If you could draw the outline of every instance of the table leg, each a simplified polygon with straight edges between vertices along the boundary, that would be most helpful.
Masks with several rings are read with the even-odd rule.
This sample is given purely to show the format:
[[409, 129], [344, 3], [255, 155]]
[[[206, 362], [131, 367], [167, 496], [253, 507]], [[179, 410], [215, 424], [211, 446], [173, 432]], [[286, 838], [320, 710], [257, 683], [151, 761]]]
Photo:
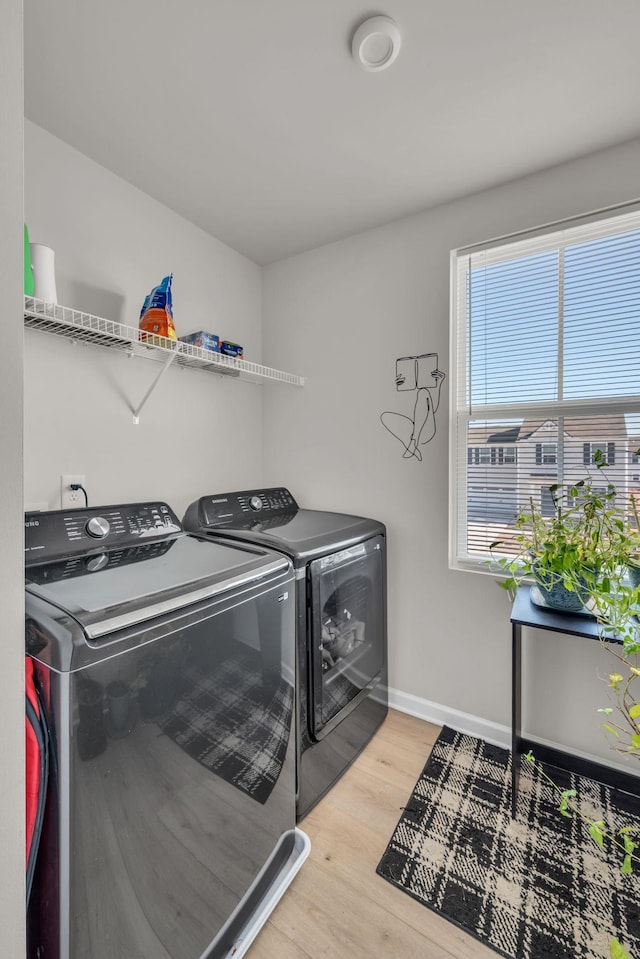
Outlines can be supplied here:
[[521, 729], [521, 624], [512, 622], [512, 698], [511, 749], [512, 753], [511, 786], [511, 815], [515, 818], [518, 785], [520, 770], [520, 752], [519, 748]]

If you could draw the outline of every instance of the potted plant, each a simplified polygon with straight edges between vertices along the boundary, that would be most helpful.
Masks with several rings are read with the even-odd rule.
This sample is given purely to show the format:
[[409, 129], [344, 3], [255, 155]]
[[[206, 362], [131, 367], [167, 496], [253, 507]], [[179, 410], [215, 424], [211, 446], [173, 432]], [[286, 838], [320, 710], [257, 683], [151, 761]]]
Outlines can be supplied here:
[[627, 563], [627, 568], [631, 585], [635, 588], [640, 587], [640, 514], [636, 497], [632, 494], [630, 498], [631, 507], [635, 525], [634, 528], [638, 541], [635, 547], [631, 550]]
[[[511, 541], [498, 541], [491, 544], [491, 552], [510, 549], [512, 554], [497, 559], [497, 566], [508, 574], [501, 586], [511, 592], [527, 578], [535, 579], [548, 605], [567, 611], [584, 609], [585, 601], [598, 623], [600, 636], [617, 663], [608, 678], [612, 704], [599, 710], [613, 749], [630, 758], [640, 759], [640, 693], [636, 688], [640, 680], [640, 513], [634, 497], [629, 497], [633, 522], [616, 503], [617, 490], [605, 477], [604, 493], [602, 479], [596, 489], [589, 475], [568, 490], [567, 504], [563, 506], [557, 485], [550, 487], [555, 509], [552, 516], [544, 516], [533, 502], [517, 517], [515, 538]], [[539, 771], [560, 796], [559, 812], [564, 816], [577, 816], [586, 822], [591, 837], [600, 847], [606, 839], [621, 851], [621, 872], [629, 874], [638, 863], [638, 828], [634, 823], [616, 829], [605, 826], [604, 819], [595, 819], [589, 810], [586, 814], [573, 801], [574, 791], [561, 789], [544, 771], [531, 753], [526, 758], [535, 763]], [[629, 953], [615, 937], [610, 944], [611, 959], [630, 959]], [[595, 464], [601, 475], [606, 466], [603, 453], [595, 453]], [[608, 643], [614, 636], [619, 642]]]
[[[617, 488], [605, 478], [604, 492], [601, 476], [597, 488], [589, 474], [568, 489], [566, 506], [563, 502], [561, 489], [557, 484], [550, 487], [555, 511], [548, 517], [531, 499], [529, 509], [522, 511], [515, 520], [516, 534], [511, 541], [500, 540], [490, 544], [491, 553], [511, 551], [511, 555], [503, 555], [491, 561], [492, 567], [507, 573], [507, 578], [499, 584], [511, 593], [526, 579], [534, 578], [547, 605], [568, 612], [582, 611], [587, 604], [594, 610], [596, 601], [618, 589], [624, 578], [626, 570], [636, 556], [640, 564], [640, 534], [625, 522], [624, 513], [615, 505]], [[607, 466], [601, 451], [595, 453], [595, 465], [600, 472]]]

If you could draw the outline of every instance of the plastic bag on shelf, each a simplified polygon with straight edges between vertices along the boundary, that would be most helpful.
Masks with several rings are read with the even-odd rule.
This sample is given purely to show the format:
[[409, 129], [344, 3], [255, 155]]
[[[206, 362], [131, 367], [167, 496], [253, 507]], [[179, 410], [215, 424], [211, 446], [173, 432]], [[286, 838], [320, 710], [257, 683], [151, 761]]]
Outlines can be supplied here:
[[139, 327], [141, 331], [141, 339], [151, 344], [163, 346], [167, 345], [158, 338], [162, 337], [177, 341], [177, 337], [173, 319], [172, 290], [172, 283], [173, 273], [163, 278], [160, 284], [152, 289], [145, 299], [140, 314]]

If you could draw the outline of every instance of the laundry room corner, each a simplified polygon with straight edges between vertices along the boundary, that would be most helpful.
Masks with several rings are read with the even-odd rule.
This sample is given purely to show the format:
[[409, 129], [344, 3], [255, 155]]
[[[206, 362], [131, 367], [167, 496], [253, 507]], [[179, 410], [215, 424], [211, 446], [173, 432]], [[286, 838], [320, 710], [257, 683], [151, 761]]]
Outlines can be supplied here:
[[[249, 485], [262, 480], [261, 388], [233, 377], [169, 367], [144, 406], [136, 426], [132, 414], [157, 376], [157, 365], [144, 357], [87, 348], [72, 339], [47, 336], [29, 329], [25, 333], [25, 504], [46, 503], [50, 509], [60, 507], [60, 476], [71, 473], [84, 474], [91, 503], [138, 501], [150, 495], [169, 500], [180, 513], [203, 489]], [[257, 265], [33, 123], [25, 121], [25, 215], [32, 240], [43, 242], [55, 250], [58, 303], [136, 328], [145, 296], [166, 274], [172, 273], [175, 322], [178, 335], [207, 328], [243, 345], [246, 359], [262, 362], [262, 276]]]

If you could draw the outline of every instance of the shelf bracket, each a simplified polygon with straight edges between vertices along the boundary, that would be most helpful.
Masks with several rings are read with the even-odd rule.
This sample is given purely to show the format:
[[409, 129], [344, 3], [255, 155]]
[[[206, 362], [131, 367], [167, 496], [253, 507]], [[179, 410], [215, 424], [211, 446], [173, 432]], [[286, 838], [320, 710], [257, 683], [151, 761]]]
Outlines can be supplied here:
[[133, 412], [133, 424], [138, 426], [140, 413], [144, 406], [156, 387], [162, 377], [166, 372], [176, 357], [177, 353], [170, 353], [161, 369], [151, 384], [137, 407]]

